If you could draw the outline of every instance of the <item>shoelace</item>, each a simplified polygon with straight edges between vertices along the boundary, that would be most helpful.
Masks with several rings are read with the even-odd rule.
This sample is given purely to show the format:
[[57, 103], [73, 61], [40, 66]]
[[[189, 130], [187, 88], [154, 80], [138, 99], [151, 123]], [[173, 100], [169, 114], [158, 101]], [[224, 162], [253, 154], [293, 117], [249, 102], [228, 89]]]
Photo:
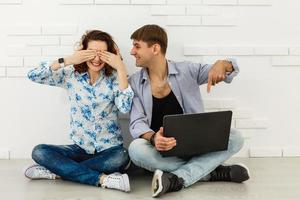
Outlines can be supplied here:
[[52, 173], [50, 171], [43, 167], [36, 167], [36, 172], [37, 172], [39, 176], [43, 177], [47, 177], [52, 178]]
[[109, 176], [111, 175], [107, 176], [105, 180], [104, 181], [103, 186], [106, 187], [120, 188], [120, 177], [114, 176]]
[[221, 166], [217, 168], [211, 173], [211, 179], [209, 180], [214, 181], [231, 181], [230, 170], [231, 170], [229, 166]]

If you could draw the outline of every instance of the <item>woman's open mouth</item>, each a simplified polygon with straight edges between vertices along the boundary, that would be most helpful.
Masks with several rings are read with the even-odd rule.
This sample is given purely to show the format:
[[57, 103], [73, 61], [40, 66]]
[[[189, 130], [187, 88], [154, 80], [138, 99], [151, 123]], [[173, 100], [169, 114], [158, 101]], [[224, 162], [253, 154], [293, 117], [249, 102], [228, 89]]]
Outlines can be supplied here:
[[92, 65], [96, 67], [100, 67], [103, 63], [102, 62], [98, 63], [96, 63], [92, 62]]

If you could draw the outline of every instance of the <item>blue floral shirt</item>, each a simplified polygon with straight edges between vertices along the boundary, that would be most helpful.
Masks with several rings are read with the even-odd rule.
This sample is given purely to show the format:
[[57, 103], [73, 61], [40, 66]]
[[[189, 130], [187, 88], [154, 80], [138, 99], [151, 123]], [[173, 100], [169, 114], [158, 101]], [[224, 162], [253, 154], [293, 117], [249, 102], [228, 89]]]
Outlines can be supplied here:
[[103, 70], [101, 70], [99, 79], [92, 85], [89, 84], [89, 77], [88, 73], [81, 73], [75, 72], [73, 66], [68, 66], [55, 71], [51, 70], [50, 62], [41, 62], [40, 66], [28, 72], [28, 78], [33, 81], [38, 83], [61, 87], [67, 90], [69, 98], [71, 104], [70, 137], [73, 141], [87, 152], [92, 155], [95, 151], [99, 152], [114, 146], [121, 145], [123, 144], [123, 140], [120, 127], [117, 120], [118, 116], [118, 111], [125, 113], [130, 111], [134, 94], [130, 86], [124, 90], [120, 92], [116, 71], [109, 77], [105, 76]]

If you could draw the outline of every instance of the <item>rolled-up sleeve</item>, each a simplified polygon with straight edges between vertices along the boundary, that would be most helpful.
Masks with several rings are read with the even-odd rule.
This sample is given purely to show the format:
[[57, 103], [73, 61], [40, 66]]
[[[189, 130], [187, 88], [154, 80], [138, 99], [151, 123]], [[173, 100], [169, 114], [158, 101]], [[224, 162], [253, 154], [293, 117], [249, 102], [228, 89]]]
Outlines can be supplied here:
[[231, 62], [229, 63], [231, 63], [233, 67], [233, 71], [231, 73], [227, 74], [226, 75], [224, 82], [229, 83], [231, 83], [233, 79], [239, 72], [239, 67], [238, 67], [236, 59], [232, 58], [228, 58], [224, 60]]
[[120, 112], [123, 113], [127, 113], [131, 110], [133, 97], [134, 95], [133, 91], [130, 85], [128, 85], [128, 87], [122, 91], [119, 90], [119, 86], [117, 84], [115, 91], [115, 98], [114, 100], [115, 104]]
[[[197, 81], [198, 85], [206, 84], [208, 81], [208, 75], [210, 70], [213, 65], [211, 64], [193, 63], [189, 63], [189, 69], [188, 67], [191, 76], [192, 76], [193, 79]], [[228, 58], [224, 60], [231, 62], [229, 63], [231, 63], [233, 67], [233, 71], [230, 73], [226, 74], [224, 82], [229, 83], [233, 80], [233, 79], [239, 72], [239, 68], [235, 59], [233, 58]]]
[[70, 75], [70, 68], [66, 69], [67, 68], [62, 68], [55, 71], [52, 70], [50, 66], [51, 66], [50, 62], [48, 61], [44, 61], [40, 63], [39, 67], [32, 69], [28, 72], [27, 77], [32, 81], [37, 83], [44, 84], [52, 86], [65, 87], [66, 79], [67, 76]]

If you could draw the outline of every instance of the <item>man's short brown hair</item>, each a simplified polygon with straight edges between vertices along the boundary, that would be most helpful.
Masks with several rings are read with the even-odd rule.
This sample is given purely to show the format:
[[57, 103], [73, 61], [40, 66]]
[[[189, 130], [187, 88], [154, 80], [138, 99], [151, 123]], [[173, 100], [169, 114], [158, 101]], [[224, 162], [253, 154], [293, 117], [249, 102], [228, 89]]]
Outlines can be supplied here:
[[155, 44], [159, 44], [161, 48], [161, 52], [164, 54], [166, 54], [167, 47], [168, 41], [167, 34], [165, 30], [161, 27], [157, 25], [151, 24], [147, 25], [145, 25], [138, 29], [131, 35], [130, 39], [136, 40], [141, 41], [139, 40], [146, 42], [148, 46], [151, 46]]

